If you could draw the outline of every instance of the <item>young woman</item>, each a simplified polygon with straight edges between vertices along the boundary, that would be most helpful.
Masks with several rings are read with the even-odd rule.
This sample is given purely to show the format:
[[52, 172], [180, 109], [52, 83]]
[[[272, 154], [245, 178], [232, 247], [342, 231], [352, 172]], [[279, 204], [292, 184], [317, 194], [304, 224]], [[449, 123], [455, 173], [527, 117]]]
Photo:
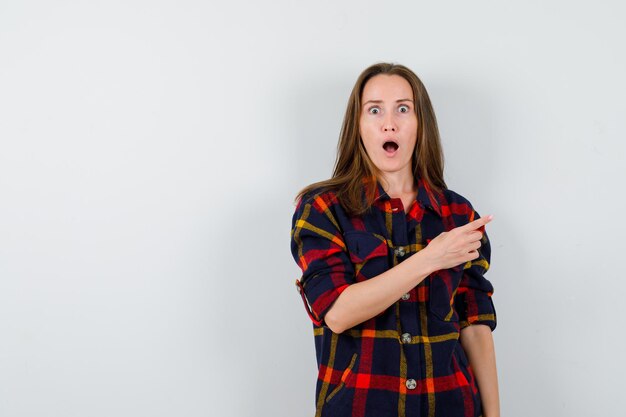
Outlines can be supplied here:
[[481, 218], [467, 199], [446, 187], [443, 177], [443, 157], [435, 115], [425, 87], [411, 70], [401, 65], [380, 62], [364, 70], [358, 78], [350, 96], [338, 144], [338, 153], [332, 178], [309, 185], [297, 195], [291, 233], [291, 252], [303, 273], [296, 283], [313, 326], [318, 369], [316, 392], [316, 417], [384, 417], [388, 416], [499, 417], [499, 399], [494, 347], [492, 333], [496, 326], [496, 313], [491, 297], [494, 288], [484, 276], [490, 261], [490, 244], [484, 227], [493, 216]]

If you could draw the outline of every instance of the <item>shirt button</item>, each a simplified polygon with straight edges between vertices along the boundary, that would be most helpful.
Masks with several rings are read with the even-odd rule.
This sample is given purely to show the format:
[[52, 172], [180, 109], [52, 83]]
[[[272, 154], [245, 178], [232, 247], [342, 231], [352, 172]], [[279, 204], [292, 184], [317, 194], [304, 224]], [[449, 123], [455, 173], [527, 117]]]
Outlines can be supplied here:
[[410, 333], [404, 333], [401, 335], [401, 339], [403, 343], [410, 343], [412, 341], [412, 337]]
[[403, 294], [401, 298], [403, 299], [401, 300], [408, 300], [410, 298], [410, 294], [408, 293], [404, 293], [406, 294]]
[[417, 384], [416, 383], [415, 379], [407, 379], [406, 383], [405, 383], [407, 388], [410, 389], [415, 389]]

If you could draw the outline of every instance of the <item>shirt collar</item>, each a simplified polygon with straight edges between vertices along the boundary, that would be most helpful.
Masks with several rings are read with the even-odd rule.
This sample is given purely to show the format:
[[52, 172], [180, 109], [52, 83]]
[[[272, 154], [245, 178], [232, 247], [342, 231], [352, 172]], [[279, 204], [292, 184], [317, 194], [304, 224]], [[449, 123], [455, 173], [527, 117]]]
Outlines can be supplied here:
[[[420, 177], [418, 177], [418, 185], [417, 196], [416, 198], [419, 205], [424, 208], [428, 207], [437, 213], [442, 218], [441, 203], [441, 196], [430, 188], [426, 182]], [[380, 181], [376, 180], [377, 184], [374, 197], [374, 203], [390, 199], [390, 196], [385, 191]], [[366, 202], [365, 190], [368, 183], [373, 180], [373, 176], [369, 177], [363, 177], [362, 181], [364, 186], [362, 194], [363, 201]]]

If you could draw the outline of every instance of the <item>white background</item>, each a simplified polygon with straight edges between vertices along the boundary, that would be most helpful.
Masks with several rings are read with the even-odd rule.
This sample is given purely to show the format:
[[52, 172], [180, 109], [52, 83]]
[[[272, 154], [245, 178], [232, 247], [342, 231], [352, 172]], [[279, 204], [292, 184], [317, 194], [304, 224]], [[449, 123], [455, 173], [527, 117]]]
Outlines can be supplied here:
[[441, 2], [397, 1], [236, 2], [110, 1], [0, 1], [0, 416], [42, 416], [313, 416], [316, 371], [312, 327], [293, 282], [301, 274], [288, 249], [294, 194], [305, 185], [331, 176], [340, 126], [348, 95], [360, 71], [377, 61], [394, 61], [412, 68], [426, 85], [437, 115], [445, 153], [447, 186], [468, 198], [482, 217], [491, 213], [492, 264], [486, 276], [492, 282], [499, 326], [494, 330], [503, 417], [616, 415], [623, 407], [625, 284], [623, 268], [626, 63], [624, 9], [620, 1], [449, 1]]

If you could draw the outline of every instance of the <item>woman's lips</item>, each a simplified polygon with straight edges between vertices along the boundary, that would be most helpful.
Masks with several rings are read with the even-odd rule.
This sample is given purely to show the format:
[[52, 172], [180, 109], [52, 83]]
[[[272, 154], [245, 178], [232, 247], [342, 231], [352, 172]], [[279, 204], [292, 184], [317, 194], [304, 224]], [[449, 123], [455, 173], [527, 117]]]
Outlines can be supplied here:
[[392, 157], [396, 154], [399, 147], [400, 146], [396, 143], [392, 141], [387, 141], [383, 144], [383, 148], [387, 156]]

